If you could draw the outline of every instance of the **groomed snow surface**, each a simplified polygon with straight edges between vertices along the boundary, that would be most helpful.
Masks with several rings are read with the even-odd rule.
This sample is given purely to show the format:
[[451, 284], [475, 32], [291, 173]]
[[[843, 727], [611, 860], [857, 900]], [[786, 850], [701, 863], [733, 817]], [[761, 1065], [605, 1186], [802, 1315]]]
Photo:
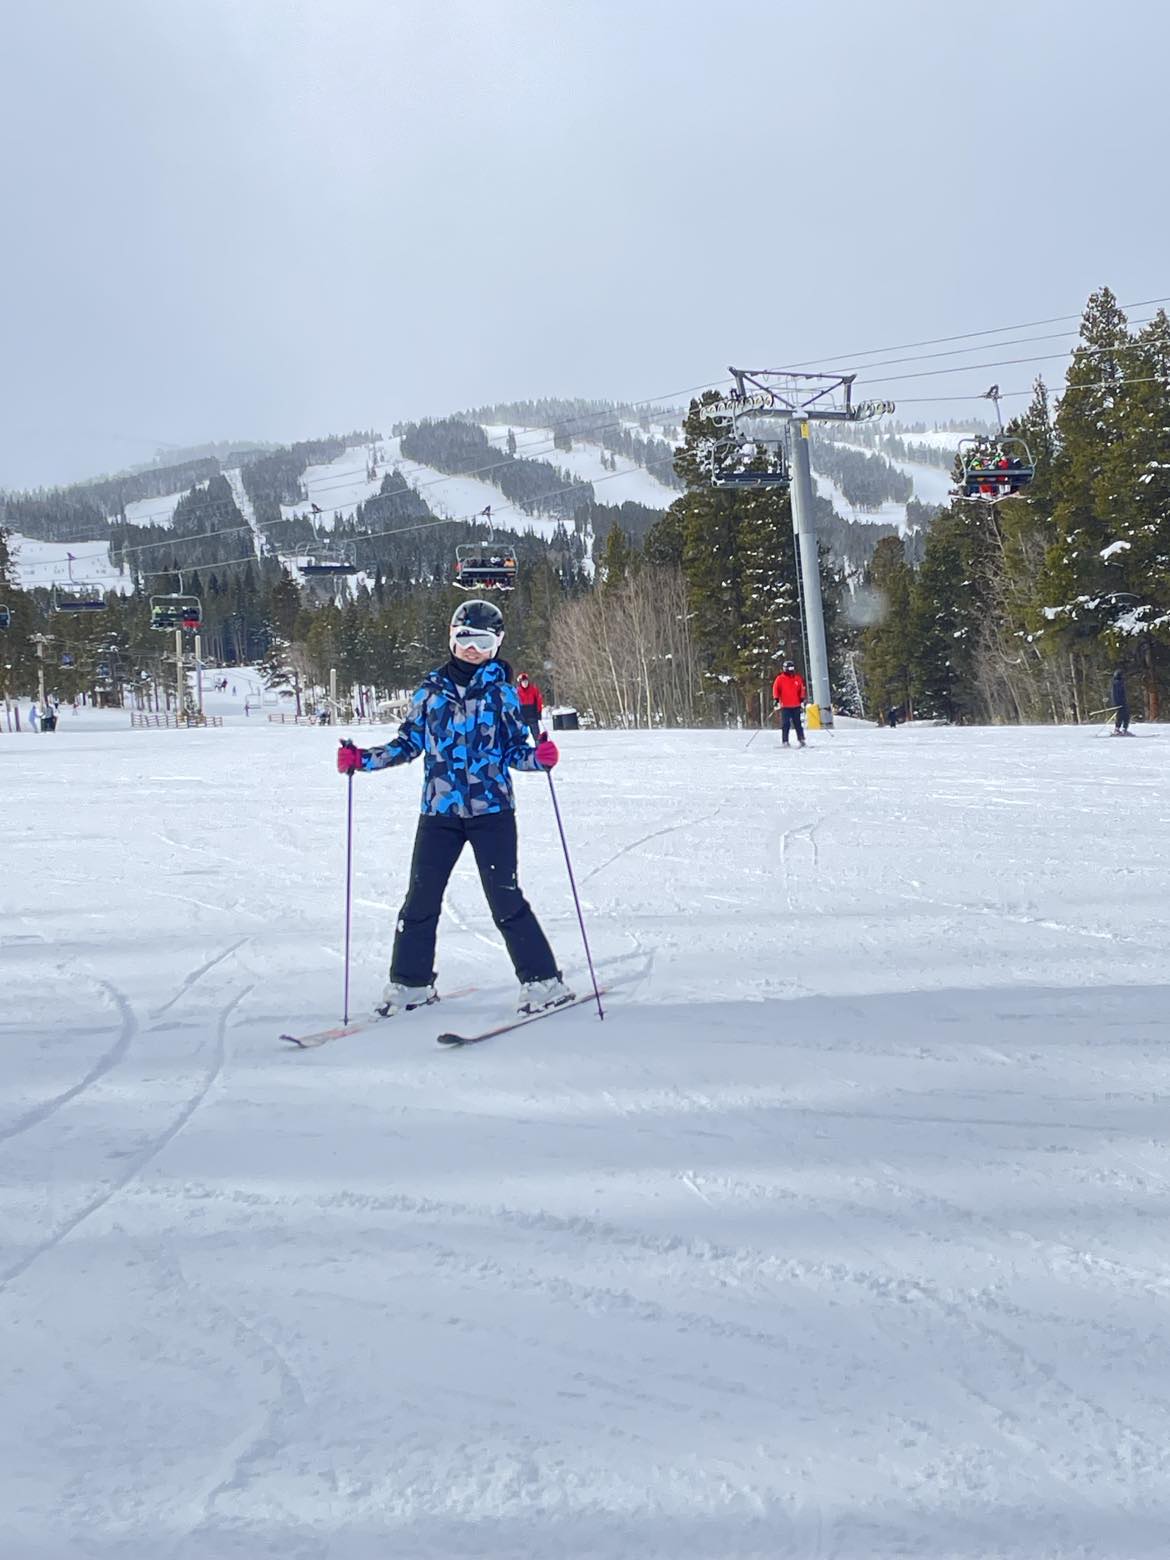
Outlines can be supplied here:
[[[332, 769], [336, 733], [233, 718], [220, 730], [130, 732], [127, 719], [65, 713], [56, 734], [0, 736], [2, 1009], [0, 1553], [15, 1560], [446, 1560], [773, 1560], [777, 1557], [1069, 1560], [1165, 1557], [1170, 1533], [1170, 1177], [1167, 998], [1170, 734], [1146, 727], [1125, 741], [1082, 730], [849, 729], [783, 752], [774, 733], [563, 733], [557, 789], [609, 1008], [604, 1024], [585, 1006], [469, 1050], [440, 1051], [433, 1037], [505, 1015], [515, 986], [469, 862], [458, 867], [439, 934], [441, 984], [475, 993], [307, 1053], [282, 1047], [277, 1034], [340, 1018], [346, 785]], [[354, 781], [354, 1008], [377, 994], [405, 878], [421, 776], [417, 766]], [[518, 775], [523, 880], [578, 991], [587, 982], [545, 778]]]

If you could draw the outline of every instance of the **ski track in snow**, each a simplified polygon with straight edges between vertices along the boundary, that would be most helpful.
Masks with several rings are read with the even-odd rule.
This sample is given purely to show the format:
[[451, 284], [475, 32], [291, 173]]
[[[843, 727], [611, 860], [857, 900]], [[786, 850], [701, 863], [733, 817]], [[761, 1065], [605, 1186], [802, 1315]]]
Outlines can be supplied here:
[[118, 1036], [109, 1050], [103, 1054], [77, 1083], [19, 1117], [8, 1126], [0, 1127], [0, 1142], [16, 1136], [45, 1120], [62, 1106], [78, 1096], [101, 1078], [123, 1059], [138, 1029], [138, 1021], [121, 993], [105, 982], [97, 982], [99, 986], [118, 1010], [120, 1020]]
[[[1155, 1560], [1170, 1530], [1170, 1185], [1165, 1074], [1170, 847], [1148, 823], [1163, 792], [1168, 737], [1098, 746], [1089, 731], [847, 730], [811, 734], [808, 755], [781, 754], [775, 732], [565, 733], [557, 787], [608, 1014], [578, 1008], [466, 1052], [441, 1052], [431, 1011], [308, 1053], [285, 1053], [276, 1034], [339, 1016], [345, 828], [332, 732], [246, 722], [225, 699], [222, 731], [132, 733], [115, 717], [66, 718], [57, 740], [6, 738], [4, 1051], [0, 1069], [0, 1313], [10, 1340], [0, 1444], [0, 1552], [17, 1560], [385, 1560], [385, 1556], [638, 1560]], [[408, 864], [421, 774], [415, 766], [355, 787], [352, 1009], [380, 989]], [[467, 1028], [509, 1011], [515, 985], [469, 858], [454, 875], [439, 933], [439, 977]], [[578, 992], [588, 980], [547, 790], [517, 775], [522, 880]]]
[[[218, 1015], [216, 1025], [216, 1041], [212, 1064], [204, 1080], [162, 1133], [149, 1141], [145, 1149], [132, 1157], [125, 1172], [80, 1207], [44, 1240], [34, 1246], [12, 1265], [0, 1271], [0, 1294], [26, 1272], [39, 1258], [53, 1250], [76, 1231], [96, 1212], [128, 1186], [178, 1135], [205, 1100], [222, 1072], [226, 1055], [226, 1028], [229, 1015], [250, 988], [246, 988], [228, 1002]], [[129, 1013], [129, 1005], [124, 996], [116, 994], [119, 1008]]]

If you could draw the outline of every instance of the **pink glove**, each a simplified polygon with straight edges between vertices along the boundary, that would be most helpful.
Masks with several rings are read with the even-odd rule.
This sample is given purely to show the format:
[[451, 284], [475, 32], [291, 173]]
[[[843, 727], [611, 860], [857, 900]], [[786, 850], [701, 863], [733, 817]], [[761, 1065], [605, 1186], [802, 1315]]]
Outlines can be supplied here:
[[340, 774], [347, 775], [360, 770], [364, 752], [347, 739], [342, 741], [337, 754], [337, 769]]
[[535, 749], [535, 756], [538, 764], [542, 769], [551, 770], [557, 763], [559, 759], [559, 752], [557, 746], [546, 734], [542, 733], [541, 738]]

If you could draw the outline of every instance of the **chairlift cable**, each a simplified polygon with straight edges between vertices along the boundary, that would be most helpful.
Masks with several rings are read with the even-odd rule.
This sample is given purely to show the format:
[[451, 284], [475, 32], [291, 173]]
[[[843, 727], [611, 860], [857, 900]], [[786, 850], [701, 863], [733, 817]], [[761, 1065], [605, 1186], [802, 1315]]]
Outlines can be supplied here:
[[[981, 336], [1000, 335], [1008, 332], [1040, 327], [1045, 325], [1083, 319], [1084, 310], [1078, 313], [1022, 322], [1006, 326], [899, 344], [852, 353], [822, 354], [816, 358], [782, 366], [782, 370], [795, 370], [824, 362], [848, 362], [855, 358], [874, 356], [885, 352], [914, 350], [920, 347], [940, 345], [953, 341], [968, 340]], [[1150, 307], [1170, 302], [1169, 296], [1161, 297], [1117, 305], [1122, 310]]]

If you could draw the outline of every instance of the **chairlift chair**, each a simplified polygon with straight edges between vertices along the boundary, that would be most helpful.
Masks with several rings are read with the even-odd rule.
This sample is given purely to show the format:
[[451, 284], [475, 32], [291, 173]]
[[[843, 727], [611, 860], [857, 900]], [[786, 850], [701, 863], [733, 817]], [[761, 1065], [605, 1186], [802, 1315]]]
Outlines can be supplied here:
[[489, 538], [486, 542], [461, 544], [456, 546], [456, 555], [454, 585], [463, 590], [491, 589], [509, 591], [515, 588], [517, 573], [517, 560], [513, 548], [495, 543]]
[[962, 474], [962, 490], [956, 490], [955, 496], [979, 502], [996, 502], [1019, 495], [1032, 481], [1035, 475], [1035, 462], [1025, 441], [1020, 438], [1001, 436], [967, 438], [959, 441], [957, 457]]
[[158, 631], [172, 631], [178, 629], [195, 632], [202, 625], [202, 609], [200, 599], [194, 596], [177, 594], [151, 595], [150, 601], [151, 629]]
[[51, 605], [54, 612], [75, 614], [86, 612], [104, 611], [107, 603], [99, 586], [78, 582], [71, 582], [67, 585], [53, 585], [51, 595]]
[[355, 548], [352, 543], [339, 544], [321, 544], [299, 559], [297, 565], [301, 573], [308, 576], [347, 576], [358, 572]]
[[697, 451], [699, 463], [707, 473], [712, 486], [719, 488], [732, 488], [788, 490], [791, 479], [785, 452], [779, 445], [763, 445], [738, 436], [733, 436], [700, 441]]

